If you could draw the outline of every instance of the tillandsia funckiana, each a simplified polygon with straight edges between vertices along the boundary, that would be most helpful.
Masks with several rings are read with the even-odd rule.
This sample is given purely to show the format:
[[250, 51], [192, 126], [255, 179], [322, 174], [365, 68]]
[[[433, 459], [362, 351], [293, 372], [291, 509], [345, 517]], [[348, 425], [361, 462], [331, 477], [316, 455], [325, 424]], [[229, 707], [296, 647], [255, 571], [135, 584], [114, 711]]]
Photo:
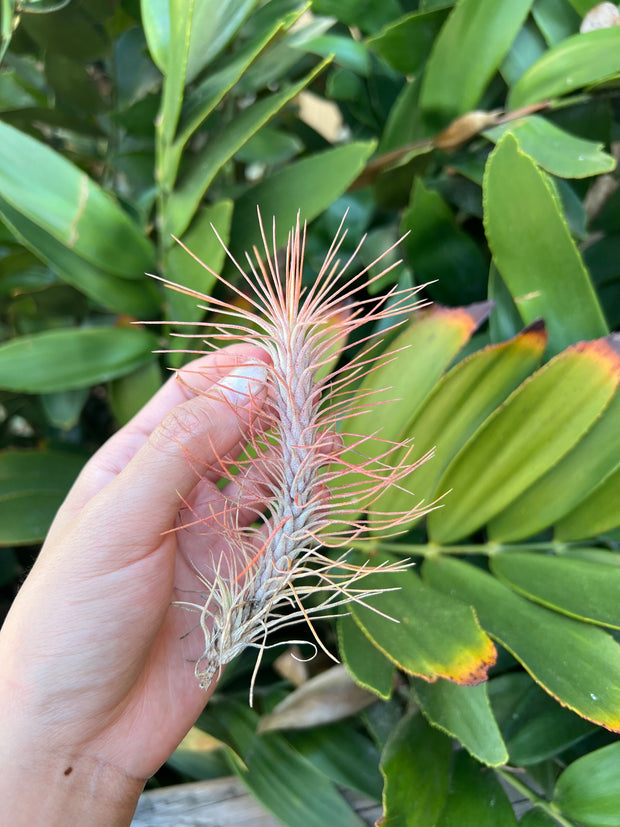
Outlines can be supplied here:
[[[177, 604], [199, 613], [206, 646], [195, 667], [201, 687], [208, 688], [221, 669], [248, 645], [263, 649], [268, 633], [351, 601], [364, 602], [378, 591], [363, 589], [363, 577], [382, 568], [394, 571], [395, 566], [357, 566], [347, 560], [347, 554], [331, 557], [321, 547], [340, 547], [366, 529], [360, 511], [373, 515], [373, 530], [379, 518], [386, 533], [425, 511], [419, 503], [405, 513], [377, 515], [371, 505], [388, 486], [397, 485], [414, 467], [407, 454], [393, 466], [389, 461], [397, 453], [402, 456], [402, 444], [346, 433], [346, 419], [383, 401], [372, 393], [355, 392], [362, 378], [394, 355], [378, 355], [380, 340], [372, 332], [381, 321], [382, 333], [421, 305], [413, 290], [393, 289], [381, 298], [369, 298], [364, 288], [400, 262], [369, 278], [368, 273], [382, 257], [351, 277], [346, 275], [361, 246], [343, 263], [337, 258], [346, 234], [342, 223], [317, 276], [305, 287], [302, 273], [306, 230], [298, 222], [289, 235], [284, 263], [279, 260], [275, 237], [269, 242], [259, 214], [263, 251], [254, 248], [254, 259], [247, 253], [247, 268], [230, 257], [240, 274], [239, 286], [210, 271], [230, 296], [228, 300], [207, 296], [173, 284], [168, 286], [199, 299], [217, 319], [198, 335], [210, 350], [223, 343], [244, 342], [264, 349], [271, 359], [266, 369], [267, 402], [257, 405], [248, 380], [244, 415], [251, 413], [248, 445], [242, 457], [219, 458], [217, 468], [208, 470], [238, 481], [239, 499], [215, 514], [188, 513], [177, 530], [204, 525], [206, 544], [216, 531], [221, 556], [204, 567], [199, 559], [191, 561], [202, 585], [199, 601]], [[252, 526], [240, 525], [238, 503], [250, 503], [256, 519]], [[304, 598], [321, 590], [320, 604], [304, 605]], [[362, 338], [352, 339], [351, 334], [363, 328]], [[356, 355], [346, 359], [352, 347]]]

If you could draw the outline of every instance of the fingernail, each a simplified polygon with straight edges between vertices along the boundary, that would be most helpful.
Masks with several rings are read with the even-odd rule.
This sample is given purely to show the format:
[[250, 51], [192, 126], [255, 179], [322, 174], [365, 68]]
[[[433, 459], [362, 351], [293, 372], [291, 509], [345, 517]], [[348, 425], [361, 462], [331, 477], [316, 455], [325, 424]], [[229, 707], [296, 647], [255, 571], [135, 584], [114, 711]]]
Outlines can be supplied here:
[[234, 369], [217, 384], [225, 399], [231, 404], [237, 406], [247, 405], [257, 394], [267, 381], [267, 366], [261, 362], [247, 363]]

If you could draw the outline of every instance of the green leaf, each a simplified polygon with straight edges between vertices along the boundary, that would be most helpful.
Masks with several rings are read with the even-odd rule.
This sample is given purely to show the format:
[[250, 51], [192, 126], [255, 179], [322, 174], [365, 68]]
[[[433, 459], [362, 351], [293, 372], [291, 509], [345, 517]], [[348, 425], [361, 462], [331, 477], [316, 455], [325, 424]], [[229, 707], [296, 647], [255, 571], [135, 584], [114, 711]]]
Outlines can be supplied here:
[[509, 799], [496, 776], [471, 758], [463, 750], [455, 754], [449, 793], [446, 802], [445, 807], [436, 823], [437, 827], [464, 827], [469, 824], [481, 827], [516, 827], [517, 823], [514, 811]]
[[488, 264], [480, 249], [469, 234], [460, 228], [452, 211], [438, 193], [426, 188], [421, 178], [417, 178], [412, 189], [410, 205], [403, 215], [401, 226], [403, 233], [409, 233], [403, 243], [407, 253], [408, 261], [415, 273], [418, 283], [437, 280], [438, 284], [429, 284], [426, 291], [434, 300], [453, 305], [474, 301], [484, 294], [487, 280]]
[[[23, 13], [27, 9], [21, 9], [20, 26], [44, 51], [53, 51], [67, 56], [79, 61], [91, 63], [107, 54], [110, 46], [110, 38], [101, 19], [97, 19], [97, 14], [93, 3], [77, 3], [66, 0], [50, 0], [38, 4], [38, 12], [54, 12], [52, 13]], [[33, 10], [31, 1], [29, 10]]]
[[133, 371], [110, 382], [108, 389], [108, 396], [111, 408], [117, 423], [121, 426], [125, 424], [151, 399], [161, 386], [162, 382], [161, 371], [157, 359], [153, 358]]
[[385, 493], [377, 502], [377, 510], [401, 511], [410, 503], [410, 495], [404, 492], [413, 491], [416, 498], [431, 502], [441, 475], [449, 463], [485, 420], [536, 367], [540, 363], [546, 340], [544, 329], [536, 324], [508, 342], [483, 348], [460, 362], [439, 380], [419, 411], [407, 424], [400, 434], [401, 438], [414, 439], [416, 455], [423, 456], [430, 450], [436, 448], [433, 457], [414, 470], [400, 482], [400, 487]]
[[270, 224], [272, 216], [277, 216], [276, 244], [279, 248], [285, 243], [289, 230], [295, 223], [297, 213], [301, 212], [304, 221], [310, 222], [339, 197], [359, 174], [375, 147], [374, 142], [352, 142], [345, 145], [323, 151], [286, 166], [271, 175], [264, 181], [248, 189], [236, 200], [231, 233], [231, 251], [238, 260], [256, 244], [260, 245], [261, 241], [256, 219], [256, 210], [259, 205], [264, 221]]
[[482, 526], [512, 502], [551, 468], [579, 441], [600, 415], [615, 392], [620, 358], [604, 339], [573, 346], [557, 356], [522, 384], [485, 422], [452, 461], [439, 481], [437, 492], [452, 491], [442, 508], [431, 512], [428, 519], [429, 535], [435, 543], [449, 543], [467, 536]]
[[435, 823], [443, 807], [448, 793], [451, 750], [451, 741], [435, 729], [430, 727], [419, 713], [409, 712], [402, 719], [390, 736], [383, 752], [380, 768], [385, 778], [383, 823], [392, 827], [426, 827]]
[[184, 98], [178, 131], [175, 143], [178, 147], [185, 145], [193, 133], [213, 111], [225, 96], [240, 79], [256, 59], [276, 37], [298, 19], [299, 13], [294, 13], [281, 20], [277, 20], [231, 57], [220, 70], [211, 74]]
[[355, 26], [366, 32], [373, 32], [380, 28], [399, 14], [400, 6], [397, 0], [386, 0], [380, 3], [368, 3], [360, 4], [358, 0], [313, 0], [312, 8], [315, 14], [332, 16], [349, 26]]
[[36, 543], [43, 540], [58, 509], [85, 462], [85, 456], [55, 451], [21, 450], [0, 452], [0, 545], [19, 545]]
[[158, 293], [152, 281], [143, 277], [142, 282], [116, 277], [91, 264], [26, 218], [0, 197], [0, 215], [13, 234], [27, 247], [50, 266], [61, 278], [103, 306], [115, 311], [143, 318], [150, 318], [157, 314], [159, 305]]
[[578, 32], [581, 21], [580, 16], [568, 5], [567, 0], [535, 0], [532, 9], [532, 16], [549, 46], [553, 46]]
[[583, 717], [614, 731], [620, 731], [620, 647], [611, 636], [597, 627], [577, 621], [532, 603], [514, 592], [477, 567], [457, 560], [438, 556], [425, 559], [422, 576], [433, 586], [451, 596], [470, 603], [485, 630], [519, 660], [535, 680], [552, 696]]
[[326, 58], [331, 56], [336, 64], [362, 77], [368, 77], [371, 71], [371, 65], [370, 56], [366, 45], [348, 36], [336, 35], [320, 35], [303, 42], [303, 51]]
[[[257, 3], [257, 0], [190, 0], [191, 20], [185, 84], [189, 83], [216, 57], [221, 53]], [[187, 9], [187, 0], [182, 4]]]
[[64, 430], [68, 430], [74, 427], [78, 422], [89, 393], [88, 388], [81, 388], [54, 393], [41, 395], [40, 399], [47, 421], [55, 427]]
[[596, 0], [567, 0], [570, 4], [581, 17], [584, 17], [596, 4], [597, 6]]
[[548, 51], [524, 73], [510, 91], [507, 103], [507, 109], [518, 109], [530, 104], [564, 95], [586, 86], [595, 85], [604, 81], [620, 72], [620, 29], [615, 27], [575, 35], [563, 41]]
[[[417, 313], [390, 344], [388, 351], [394, 353], [393, 359], [368, 375], [360, 387], [360, 393], [376, 394], [382, 389], [389, 389], [390, 404], [378, 414], [362, 414], [348, 418], [344, 431], [355, 434], [371, 434], [381, 427], [380, 438], [390, 440], [396, 440], [405, 426], [416, 414], [444, 371], [469, 339], [476, 328], [483, 322], [491, 308], [488, 303], [479, 303], [463, 308], [448, 308], [437, 305]], [[367, 445], [364, 450], [370, 450], [373, 446]]]
[[51, 52], [46, 55], [45, 68], [45, 75], [54, 95], [55, 102], [59, 109], [68, 108], [74, 111], [81, 117], [92, 115], [100, 112], [104, 107], [104, 102], [100, 94], [95, 81], [85, 65], [63, 56]]
[[492, 711], [487, 694], [487, 684], [483, 683], [476, 686], [461, 686], [452, 682], [441, 679], [432, 684], [421, 680], [414, 680], [414, 691], [417, 702], [430, 723], [456, 739], [466, 748], [471, 755], [488, 766], [500, 766], [508, 761], [508, 753]]
[[474, 685], [485, 679], [489, 666], [495, 662], [496, 655], [494, 647], [488, 637], [481, 631], [474, 613], [459, 600], [449, 598], [429, 587], [412, 570], [397, 574], [382, 572], [364, 578], [368, 589], [396, 589], [372, 598], [372, 608], [384, 613], [388, 618], [381, 616], [371, 609], [352, 604], [351, 611], [357, 624], [382, 652], [400, 668], [409, 673], [433, 681], [442, 676], [459, 684]]
[[538, 808], [535, 808], [527, 811], [521, 818], [519, 822], [519, 827], [557, 827], [558, 823], [555, 819], [544, 811]]
[[150, 360], [152, 351], [157, 347], [157, 339], [151, 334], [137, 328], [92, 328], [53, 330], [27, 336], [18, 337], [0, 346], [0, 387], [15, 391], [34, 393], [44, 393], [84, 387], [108, 380], [130, 372], [141, 364]]
[[536, 534], [573, 510], [604, 480], [614, 471], [620, 467], [620, 393], [616, 392], [608, 405], [590, 429], [571, 451], [491, 521], [488, 528], [490, 537], [499, 542], [515, 541]]
[[[158, 16], [157, 26], [169, 25], [169, 47], [165, 68], [165, 77], [161, 113], [161, 133], [165, 144], [170, 145], [175, 133], [184, 97], [184, 89], [226, 45], [256, 3], [256, 0], [243, 0], [239, 3], [232, 0], [170, 0], [169, 19], [165, 21], [165, 14]], [[151, 27], [151, 34], [156, 50], [165, 42], [165, 35]], [[173, 171], [165, 168], [165, 176], [169, 181]]]
[[[195, 259], [177, 243], [168, 253], [165, 268], [167, 278], [184, 288], [205, 295], [210, 295], [217, 278], [199, 262], [204, 262], [213, 272], [219, 273], [225, 260], [226, 252], [213, 229], [217, 230], [224, 244], [228, 244], [233, 208], [233, 201], [224, 199], [211, 206], [201, 208], [181, 241], [199, 261]], [[172, 290], [168, 292], [169, 318], [174, 322], [196, 322], [203, 316], [204, 310], [199, 307], [200, 301], [196, 295], [186, 294]], [[185, 328], [180, 327], [181, 334]]]
[[516, 551], [493, 556], [490, 567], [499, 578], [521, 594], [552, 609], [594, 623], [620, 629], [620, 567], [606, 565], [593, 561], [550, 556], [541, 554]]
[[557, 196], [549, 180], [529, 156], [522, 152], [514, 136], [507, 134], [499, 142], [488, 161], [483, 185], [485, 230], [494, 260], [516, 303], [526, 325], [541, 317], [545, 320], [549, 336], [549, 351], [554, 354], [576, 341], [606, 335], [607, 327], [602, 311], [580, 254], [565, 222]]
[[[511, 764], [518, 766], [529, 766], [550, 759], [597, 730], [595, 726], [559, 704], [538, 686], [524, 673], [509, 673], [500, 677], [497, 681], [515, 685], [517, 696], [514, 702], [510, 707], [508, 716], [501, 724], [502, 733], [507, 745]], [[515, 678], [526, 678], [527, 684], [525, 691], [519, 691], [519, 682]]]
[[286, 162], [300, 153], [303, 149], [303, 145], [299, 138], [286, 132], [272, 128], [267, 126], [258, 131], [239, 151], [236, 155], [236, 159], [246, 164], [255, 163], [270, 165]]
[[340, 656], [355, 680], [357, 684], [375, 693], [380, 697], [386, 700], [391, 696], [394, 676], [394, 665], [366, 636], [357, 625], [350, 615], [343, 615], [338, 620], [337, 628]]
[[14, 26], [14, 0], [1, 0], [0, 7], [0, 64], [4, 59], [5, 54], [10, 42]]
[[141, 18], [150, 54], [154, 62], [162, 73], [166, 73], [169, 56], [170, 40], [170, 5], [169, 0], [140, 0], [140, 6]]
[[620, 742], [616, 742], [588, 754], [571, 763], [560, 776], [555, 788], [553, 801], [564, 815], [577, 820], [587, 827], [618, 827], [620, 823], [620, 786], [618, 782], [620, 775]]
[[509, 122], [485, 131], [484, 136], [496, 143], [507, 133], [511, 133], [517, 140], [522, 150], [548, 172], [559, 177], [579, 179], [611, 172], [616, 168], [616, 162], [613, 156], [603, 151], [604, 143], [586, 140], [569, 133], [542, 117], [534, 115], [518, 120]]
[[[257, 131], [303, 90], [323, 69], [329, 61], [325, 61], [316, 67], [300, 81], [266, 97], [240, 112], [221, 133], [208, 142], [202, 151], [198, 153], [184, 173], [177, 187], [169, 199], [165, 215], [165, 233], [169, 232], [178, 236], [182, 234], [189, 224], [203, 196], [219, 171]], [[273, 183], [273, 175], [267, 181]], [[264, 211], [264, 205], [258, 200], [261, 207]]]
[[498, 271], [493, 260], [489, 268], [488, 299], [494, 302], [494, 310], [489, 319], [489, 335], [492, 343], [499, 343], [515, 336], [522, 327], [522, 320], [508, 288]]
[[422, 108], [437, 115], [443, 125], [459, 115], [466, 113], [477, 105], [489, 82], [509, 50], [528, 14], [532, 0], [516, 0], [498, 5], [496, 0], [458, 0], [454, 8], [435, 41], [427, 66], [423, 82], [420, 101]]
[[554, 533], [556, 538], [563, 541], [574, 540], [591, 537], [608, 532], [620, 525], [620, 511], [617, 506], [620, 499], [620, 467], [611, 474], [579, 505], [570, 513], [564, 517], [556, 524]]
[[38, 141], [0, 121], [0, 140], [3, 150], [0, 160], [0, 195], [20, 214], [90, 263], [107, 272], [127, 278], [141, 278], [153, 263], [154, 255], [151, 245], [128, 216], [92, 179], [63, 157]]
[[350, 723], [341, 722], [324, 726], [317, 726], [304, 730], [292, 730], [287, 733], [287, 738], [296, 750], [333, 782], [343, 787], [361, 792], [379, 801], [381, 797], [383, 781], [378, 768], [379, 756], [377, 748], [373, 742], [356, 728], [359, 724], [356, 718]]
[[[363, 446], [364, 456], [377, 457], [399, 439], [407, 422], [417, 411], [444, 371], [491, 309], [489, 303], [478, 303], [465, 308], [448, 308], [436, 306], [415, 314], [386, 350], [393, 356], [368, 374], [359, 388], [360, 397], [372, 403], [367, 413], [361, 412], [349, 417], [343, 425], [344, 443], [351, 445], [359, 442], [360, 437], [369, 437], [376, 434], [378, 438], [366, 439]], [[368, 478], [352, 472], [336, 484], [362, 485], [359, 491], [360, 512], [368, 508], [368, 498], [364, 498]], [[407, 501], [406, 508], [411, 508], [418, 500], [402, 492]], [[375, 530], [379, 530], [381, 524], [378, 516], [373, 522]], [[378, 400], [390, 399], [389, 405], [377, 405]], [[353, 464], [360, 461], [356, 452], [350, 458]]]
[[528, 18], [520, 30], [502, 64], [500, 70], [502, 76], [508, 86], [513, 86], [529, 67], [535, 63], [546, 51], [546, 45], [540, 31], [531, 18]]
[[406, 75], [414, 75], [423, 65], [438, 33], [447, 17], [450, 5], [446, 3], [446, 7], [414, 12], [389, 23], [379, 34], [371, 38], [367, 42], [369, 46], [377, 51], [396, 71]]
[[256, 734], [258, 715], [244, 703], [214, 695], [198, 724], [230, 746], [234, 752], [229, 755], [232, 768], [259, 801], [278, 818], [291, 827], [322, 827], [332, 824], [344, 827], [362, 827], [363, 823], [338, 793], [334, 785], [279, 734], [271, 732], [260, 735]]
[[[177, 159], [173, 166], [166, 150], [171, 144], [175, 134], [183, 100], [186, 78], [188, 54], [192, 23], [194, 0], [169, 0], [169, 16], [166, 21], [169, 26], [167, 57], [161, 101], [161, 108], [158, 117], [158, 127], [161, 131], [162, 143], [161, 161], [162, 169], [159, 173], [161, 180], [171, 186], [176, 170]], [[160, 22], [164, 24], [163, 16]]]

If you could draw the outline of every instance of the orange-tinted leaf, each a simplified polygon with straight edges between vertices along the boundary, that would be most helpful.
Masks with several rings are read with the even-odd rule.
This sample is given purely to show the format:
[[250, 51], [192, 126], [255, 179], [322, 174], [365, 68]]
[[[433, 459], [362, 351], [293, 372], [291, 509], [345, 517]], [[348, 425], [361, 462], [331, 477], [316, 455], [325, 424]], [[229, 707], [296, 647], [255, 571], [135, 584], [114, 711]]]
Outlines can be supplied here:
[[488, 668], [495, 663], [496, 653], [493, 643], [481, 629], [473, 611], [460, 600], [445, 595], [426, 585], [413, 570], [398, 574], [380, 573], [364, 578], [368, 588], [396, 589], [372, 598], [372, 607], [394, 619], [388, 619], [367, 608], [352, 604], [352, 614], [363, 631], [388, 658], [405, 671], [431, 681], [443, 677], [460, 684], [475, 685], [486, 679]]

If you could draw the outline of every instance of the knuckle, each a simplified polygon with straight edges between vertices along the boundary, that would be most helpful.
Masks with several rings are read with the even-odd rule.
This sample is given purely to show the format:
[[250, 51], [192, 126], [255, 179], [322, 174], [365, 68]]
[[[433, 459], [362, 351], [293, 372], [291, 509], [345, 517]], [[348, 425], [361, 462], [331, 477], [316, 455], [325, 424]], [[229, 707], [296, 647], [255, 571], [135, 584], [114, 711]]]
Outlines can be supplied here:
[[212, 419], [208, 410], [201, 410], [194, 405], [185, 403], [171, 410], [164, 418], [158, 427], [152, 433], [149, 440], [154, 448], [168, 455], [178, 453], [179, 446], [184, 447], [198, 435], [203, 434], [212, 427]]

